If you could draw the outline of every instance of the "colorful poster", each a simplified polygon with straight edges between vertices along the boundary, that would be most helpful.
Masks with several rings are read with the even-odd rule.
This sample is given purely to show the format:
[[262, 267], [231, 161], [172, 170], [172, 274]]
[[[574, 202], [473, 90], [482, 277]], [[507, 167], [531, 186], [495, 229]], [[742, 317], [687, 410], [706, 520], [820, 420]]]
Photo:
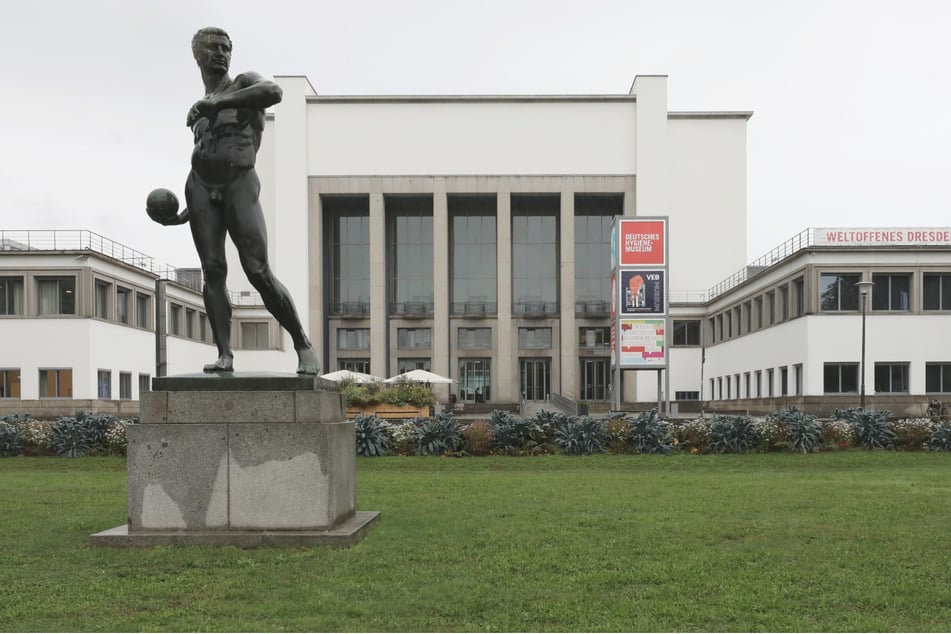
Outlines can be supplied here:
[[618, 221], [620, 229], [618, 237], [619, 266], [666, 266], [666, 221], [655, 219], [623, 219]]
[[664, 286], [666, 273], [662, 270], [620, 270], [620, 287], [617, 291], [621, 315], [639, 315], [644, 314], [661, 315], [666, 313], [665, 291]]
[[646, 367], [664, 367], [666, 363], [666, 319], [620, 319], [618, 323], [618, 337], [620, 341], [620, 364], [621, 368]]

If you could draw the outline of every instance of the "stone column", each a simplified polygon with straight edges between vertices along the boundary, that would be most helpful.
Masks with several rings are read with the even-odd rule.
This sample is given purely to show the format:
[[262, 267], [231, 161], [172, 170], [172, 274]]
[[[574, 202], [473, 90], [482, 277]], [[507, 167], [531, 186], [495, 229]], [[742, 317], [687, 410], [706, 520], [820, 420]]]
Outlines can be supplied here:
[[432, 371], [443, 376], [451, 376], [449, 338], [449, 305], [451, 294], [449, 274], [450, 264], [448, 204], [445, 179], [435, 179], [433, 206], [433, 248], [434, 260], [433, 264], [434, 306], [432, 340]]
[[517, 352], [512, 350], [512, 263], [511, 222], [511, 187], [500, 185], [497, 202], [497, 337], [492, 343], [496, 353], [492, 368], [493, 400], [504, 402], [516, 402], [520, 401], [518, 381], [516, 374]]
[[370, 192], [369, 229], [370, 259], [370, 374], [385, 377], [390, 374], [387, 364], [388, 355], [387, 318], [389, 313], [386, 262], [387, 249], [384, 198], [382, 190], [377, 189]]
[[561, 191], [560, 206], [560, 352], [561, 365], [560, 370], [560, 388], [553, 388], [566, 398], [578, 400], [578, 377], [579, 365], [577, 351], [578, 347], [575, 314], [575, 236], [574, 228], [575, 190], [566, 182]]

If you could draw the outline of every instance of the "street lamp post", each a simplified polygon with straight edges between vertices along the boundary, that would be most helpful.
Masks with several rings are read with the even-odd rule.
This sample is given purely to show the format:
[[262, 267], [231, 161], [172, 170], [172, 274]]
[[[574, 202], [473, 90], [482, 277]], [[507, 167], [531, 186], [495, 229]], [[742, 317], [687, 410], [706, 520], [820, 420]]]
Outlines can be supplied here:
[[874, 285], [874, 282], [867, 280], [855, 283], [859, 290], [861, 302], [862, 320], [861, 349], [860, 376], [860, 408], [865, 411], [866, 401], [865, 376], [866, 340], [866, 320], [868, 296], [871, 289]]

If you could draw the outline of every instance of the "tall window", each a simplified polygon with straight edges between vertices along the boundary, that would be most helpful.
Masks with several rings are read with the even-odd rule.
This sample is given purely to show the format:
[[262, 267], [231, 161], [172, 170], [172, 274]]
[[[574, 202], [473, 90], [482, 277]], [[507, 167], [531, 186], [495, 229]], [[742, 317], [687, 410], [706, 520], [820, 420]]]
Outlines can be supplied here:
[[591, 348], [606, 347], [610, 345], [610, 327], [579, 327], [579, 348]]
[[497, 202], [496, 196], [448, 196], [448, 210], [450, 219], [451, 269], [451, 294], [454, 312], [494, 313], [496, 309], [497, 293]]
[[111, 399], [111, 380], [112, 372], [109, 370], [98, 370], [97, 375], [98, 398], [103, 399]]
[[757, 329], [762, 329], [764, 326], [763, 299], [762, 297], [758, 297], [753, 300], [754, 309], [756, 314], [756, 325]]
[[805, 303], [804, 280], [803, 276], [792, 281], [794, 307], [793, 308], [793, 316], [796, 317], [802, 316], [805, 312]]
[[179, 336], [181, 334], [183, 307], [180, 305], [172, 303], [170, 305], [170, 309], [167, 328], [169, 334]]
[[675, 320], [673, 322], [673, 335], [672, 346], [700, 346], [700, 320]]
[[789, 293], [787, 285], [783, 285], [778, 288], [779, 298], [779, 322], [786, 322], [789, 318]]
[[369, 307], [370, 283], [369, 212], [369, 198], [365, 196], [326, 196], [321, 199], [331, 246], [328, 261], [328, 273], [331, 302], [331, 314], [350, 313], [366, 313]]
[[513, 195], [511, 199], [512, 215], [512, 284], [513, 312], [517, 314], [534, 310], [537, 304], [558, 306], [558, 216], [560, 212], [559, 195], [550, 196]]
[[575, 298], [577, 302], [610, 301], [610, 242], [613, 217], [623, 215], [623, 194], [575, 194], [574, 236], [575, 244]]
[[775, 323], [775, 291], [770, 291], [765, 294], [764, 305], [766, 325], [771, 325]]
[[150, 307], [151, 305], [150, 296], [142, 293], [136, 293], [136, 325], [141, 328], [148, 328], [151, 311]]
[[857, 393], [859, 382], [859, 368], [857, 363], [825, 363], [823, 370], [824, 393]]
[[195, 339], [195, 324], [197, 315], [197, 311], [193, 309], [185, 308], [185, 336], [190, 339]]
[[119, 372], [119, 399], [132, 399], [132, 375], [128, 372]]
[[95, 285], [95, 316], [101, 319], [110, 319], [109, 302], [112, 284], [101, 280], [96, 280]]
[[774, 370], [775, 369], [769, 368], [766, 373], [767, 393], [767, 397], [773, 397], [775, 393]]
[[351, 329], [337, 328], [337, 348], [341, 350], [369, 350], [370, 346], [369, 340], [371, 331], [367, 328], [357, 328]]
[[856, 273], [841, 274], [837, 273], [822, 273], [820, 277], [820, 309], [824, 311], [854, 311], [859, 309], [858, 302], [858, 291], [856, 285], [860, 280], [860, 274]]
[[0, 398], [20, 398], [21, 394], [20, 383], [20, 368], [12, 368], [10, 369], [0, 369]]
[[908, 377], [909, 367], [909, 363], [875, 363], [874, 372], [874, 383], [876, 392], [890, 392], [907, 393], [909, 389]]
[[926, 363], [926, 392], [933, 393], [947, 393], [951, 392], [951, 363]]
[[397, 347], [400, 349], [429, 349], [432, 347], [431, 338], [431, 328], [397, 328]]
[[72, 369], [39, 369], [39, 396], [42, 398], [55, 398], [59, 397], [66, 398], [72, 397]]
[[116, 318], [118, 322], [125, 324], [130, 324], [130, 316], [131, 318], [130, 305], [132, 292], [129, 288], [117, 287], [116, 290]]
[[138, 386], [140, 398], [142, 394], [150, 391], [151, 382], [151, 378], [149, 374], [138, 374]]
[[4, 276], [6, 277], [0, 277], [0, 315], [22, 315], [24, 310], [23, 299], [23, 277]]
[[874, 284], [872, 291], [872, 310], [895, 311], [910, 311], [910, 294], [911, 278], [910, 274], [872, 274], [872, 280]]
[[39, 315], [68, 314], [75, 314], [75, 277], [71, 276], [62, 277], [37, 277], [37, 295]]
[[266, 320], [261, 322], [241, 322], [241, 340], [243, 349], [257, 349], [261, 350], [269, 348], [269, 325]]
[[433, 299], [433, 197], [397, 196], [387, 196], [385, 202], [389, 233], [391, 282], [390, 298], [396, 305], [396, 313], [413, 313], [417, 311], [431, 310]]
[[923, 309], [927, 311], [932, 310], [951, 310], [951, 274], [941, 273], [925, 273], [923, 276]]

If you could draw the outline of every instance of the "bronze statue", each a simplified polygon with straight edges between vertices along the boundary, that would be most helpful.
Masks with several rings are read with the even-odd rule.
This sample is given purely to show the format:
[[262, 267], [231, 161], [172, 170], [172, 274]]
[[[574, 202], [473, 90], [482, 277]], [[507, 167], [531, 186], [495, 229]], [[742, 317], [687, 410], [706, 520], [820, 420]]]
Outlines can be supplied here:
[[274, 276], [268, 264], [266, 227], [259, 199], [260, 183], [254, 167], [263, 132], [266, 108], [282, 101], [282, 92], [279, 86], [253, 72], [242, 73], [233, 79], [229, 76], [232, 46], [231, 39], [223, 29], [208, 27], [198, 31], [192, 39], [192, 49], [207, 93], [188, 110], [186, 123], [193, 131], [195, 144], [185, 188], [186, 208], [179, 214], [176, 199], [173, 210], [168, 190], [157, 190], [150, 195], [147, 207], [150, 217], [164, 225], [188, 223], [200, 258], [205, 283], [203, 291], [205, 307], [220, 357], [213, 363], [203, 367], [205, 372], [233, 372], [233, 353], [230, 347], [231, 306], [226, 287], [227, 262], [225, 252], [225, 235], [229, 234], [237, 249], [242, 267], [254, 288], [261, 294], [266, 308], [291, 335], [299, 361], [297, 372], [303, 374], [319, 374], [319, 363], [316, 351], [304, 331], [294, 304], [287, 290]]

